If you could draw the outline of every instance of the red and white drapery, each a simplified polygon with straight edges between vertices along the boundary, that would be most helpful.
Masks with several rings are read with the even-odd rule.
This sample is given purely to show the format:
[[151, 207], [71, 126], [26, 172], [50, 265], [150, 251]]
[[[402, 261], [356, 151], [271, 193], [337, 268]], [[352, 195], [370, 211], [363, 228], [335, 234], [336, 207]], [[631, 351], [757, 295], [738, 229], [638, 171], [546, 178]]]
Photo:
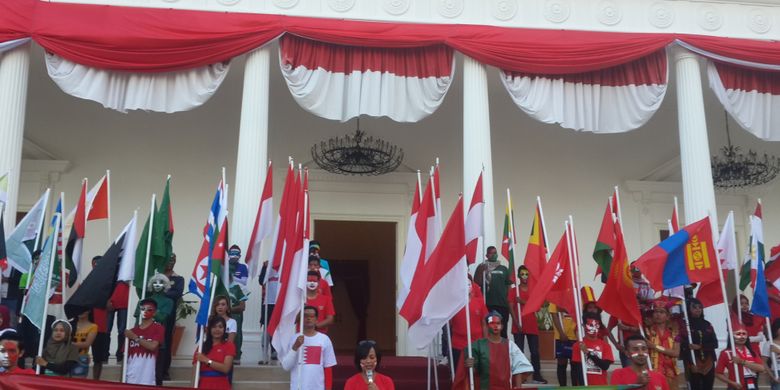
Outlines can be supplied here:
[[[620, 33], [526, 29], [487, 26], [384, 23], [285, 16], [75, 4], [29, 0], [0, 1], [0, 50], [29, 37], [49, 52], [54, 75], [83, 97], [89, 88], [79, 76], [103, 74], [98, 79], [122, 80], [119, 73], [148, 73], [153, 81], [134, 81], [154, 92], [164, 88], [159, 80], [192, 79], [192, 73], [214, 76], [194, 83], [201, 88], [188, 89], [187, 102], [172, 104], [170, 94], [160, 101], [126, 98], [139, 93], [125, 90], [96, 93], [104, 98], [89, 97], [115, 109], [151, 109], [168, 112], [195, 107], [207, 99], [205, 91], [216, 89], [228, 68], [216, 69], [236, 56], [260, 47], [286, 33], [310, 40], [310, 45], [343, 52], [380, 53], [385, 49], [407, 62], [429, 49], [452, 59], [452, 49], [501, 70], [511, 96], [527, 112], [538, 119], [570, 128], [596, 132], [628, 131], [644, 124], [664, 97], [667, 67], [663, 49], [675, 42], [718, 63], [710, 74], [717, 74], [722, 90], [711, 76], [711, 85], [725, 106], [741, 125], [763, 139], [780, 140], [780, 128], [773, 125], [774, 86], [774, 73], [780, 66], [780, 42], [673, 34]], [[417, 74], [418, 80], [398, 82], [409, 74], [393, 73], [387, 64], [378, 78], [361, 65], [359, 84], [344, 72], [341, 91], [317, 91], [333, 83], [333, 68], [321, 67], [332, 76], [324, 79], [319, 68], [292, 66], [285, 72], [297, 101], [318, 101], [335, 95], [348, 98], [345, 106], [309, 109], [318, 115], [344, 120], [356, 114], [385, 115], [400, 121], [418, 120], [433, 111], [446, 92], [443, 81], [451, 82], [452, 62], [434, 72]], [[331, 63], [335, 69], [355, 71], [355, 62], [344, 56], [342, 63]], [[405, 88], [403, 99], [380, 96], [401, 85]], [[412, 86], [417, 92], [433, 91], [424, 102], [413, 102]], [[621, 114], [609, 113], [605, 107], [619, 100]], [[424, 84], [420, 75], [435, 78], [440, 85]], [[312, 65], [317, 62], [294, 61], [287, 64]]]

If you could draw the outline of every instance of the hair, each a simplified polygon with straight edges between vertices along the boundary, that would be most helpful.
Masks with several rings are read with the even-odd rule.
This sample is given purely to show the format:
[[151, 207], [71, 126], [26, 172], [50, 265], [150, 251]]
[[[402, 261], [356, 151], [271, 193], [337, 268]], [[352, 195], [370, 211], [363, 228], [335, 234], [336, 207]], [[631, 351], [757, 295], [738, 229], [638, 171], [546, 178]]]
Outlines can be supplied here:
[[315, 255], [310, 255], [308, 259], [308, 263], [316, 262], [318, 266], [320, 263], [320, 258]]
[[377, 346], [376, 342], [372, 340], [361, 340], [357, 345], [355, 350], [354, 361], [355, 366], [358, 372], [362, 372], [361, 360], [366, 358], [369, 354], [371, 349], [373, 348], [375, 352], [377, 361], [375, 370], [378, 370], [380, 365], [381, 359], [381, 353]]
[[147, 285], [147, 290], [151, 292], [153, 284], [158, 281], [162, 281], [164, 285], [164, 291], [166, 292], [171, 288], [172, 284], [166, 275], [161, 273], [156, 273], [148, 280]]
[[139, 307], [146, 304], [152, 304], [155, 308], [156, 310], [157, 306], [157, 302], [153, 299], [149, 298], [145, 298], [139, 302]]
[[13, 329], [8, 329], [0, 332], [0, 342], [5, 340], [14, 341], [17, 343], [17, 347], [20, 352], [20, 357], [22, 352], [24, 349], [24, 341], [17, 331]]
[[530, 272], [526, 266], [524, 265], [520, 265], [517, 270], [517, 274], [519, 277], [520, 271], [524, 270], [530, 273]]
[[321, 276], [319, 272], [317, 271], [308, 271], [307, 273], [307, 277], [310, 276], [316, 276], [319, 281], [321, 278]]
[[582, 315], [582, 319], [583, 325], [588, 319], [600, 321], [598, 322], [601, 323], [601, 317], [599, 314], [591, 312], [584, 312]]
[[630, 336], [624, 340], [624, 348], [627, 350], [631, 341], [646, 341], [645, 337], [639, 334], [635, 334]]
[[313, 247], [317, 247], [315, 248], [319, 249], [320, 245], [319, 241], [315, 240], [311, 240], [310, 242], [309, 240], [309, 244], [310, 250]]
[[492, 317], [497, 317], [503, 320], [503, 315], [497, 311], [493, 310], [492, 309], [484, 319], [485, 323], [488, 323], [489, 318]]
[[319, 317], [319, 311], [317, 308], [317, 307], [309, 305], [305, 305], [303, 311], [309, 310], [313, 310], [315, 312], [315, 316]]
[[[688, 298], [687, 301], [687, 307], [689, 318], [692, 318], [692, 310], [691, 310], [694, 305], [698, 305], [703, 307], [702, 303], [699, 299], [695, 298]], [[699, 318], [703, 319], [704, 317], [704, 313], [702, 310], [702, 314]]]
[[212, 303], [211, 316], [217, 316], [216, 309], [217, 305], [221, 300], [225, 300], [227, 302], [227, 306], [226, 313], [228, 317], [232, 317], [231, 314], [231, 307], [230, 300], [227, 296], [223, 295], [218, 295], [214, 297], [214, 301]]
[[203, 354], [208, 354], [213, 346], [213, 339], [211, 331], [217, 324], [222, 323], [224, 330], [223, 336], [221, 341], [224, 342], [227, 340], [228, 333], [227, 332], [227, 327], [225, 319], [216, 315], [214, 315], [209, 318], [207, 326], [206, 336], [203, 345]]
[[488, 246], [486, 249], [486, 253], [491, 251], [491, 249], [494, 250], [498, 251], [497, 250], [495, 246]]
[[92, 261], [96, 261], [95, 262], [100, 260], [101, 258], [102, 260], [102, 256], [101, 255], [97, 255], [92, 258]]
[[239, 251], [241, 251], [241, 248], [236, 244], [234, 244], [229, 247], [228, 251], [236, 249]]

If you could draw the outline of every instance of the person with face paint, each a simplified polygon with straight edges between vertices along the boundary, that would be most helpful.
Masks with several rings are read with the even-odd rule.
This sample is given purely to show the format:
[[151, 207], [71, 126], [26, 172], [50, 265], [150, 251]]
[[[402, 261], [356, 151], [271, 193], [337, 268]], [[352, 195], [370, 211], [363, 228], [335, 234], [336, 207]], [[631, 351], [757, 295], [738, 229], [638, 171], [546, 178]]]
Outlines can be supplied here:
[[512, 331], [513, 339], [521, 351], [524, 351], [525, 341], [527, 338], [531, 358], [531, 362], [534, 368], [533, 378], [531, 383], [536, 384], [548, 384], [547, 380], [542, 377], [539, 350], [539, 336], [538, 325], [535, 313], [531, 313], [522, 317], [522, 329], [517, 318], [517, 308], [519, 303], [521, 312], [530, 295], [529, 281], [530, 279], [530, 272], [526, 266], [522, 265], [517, 269], [518, 285], [509, 290], [507, 298], [509, 302], [509, 308], [513, 318]]
[[14, 329], [8, 329], [6, 330], [0, 331], [0, 375], [5, 374], [14, 374], [35, 375], [35, 370], [31, 369], [25, 369], [18, 366], [18, 362], [24, 353], [24, 345], [22, 340]]
[[[584, 370], [587, 376], [589, 386], [596, 385], [608, 385], [607, 372], [614, 359], [611, 346], [602, 338], [600, 334], [603, 327], [600, 316], [592, 312], [587, 312], [583, 314], [583, 322], [585, 333], [585, 338], [581, 341], [574, 344], [572, 352], [572, 362], [577, 363], [576, 368], [577, 373], [581, 377], [583, 372], [581, 351], [583, 351], [585, 356], [585, 364]], [[579, 383], [584, 383], [581, 379]]]
[[[690, 334], [692, 343], [688, 344], [688, 337], [683, 338], [681, 344], [681, 357], [684, 362], [686, 380], [688, 381], [690, 390], [708, 390], [713, 388], [715, 374], [713, 369], [716, 356], [715, 350], [718, 348], [718, 340], [713, 327], [710, 322], [704, 319], [703, 308], [702, 302], [695, 298], [688, 298], [688, 314]], [[691, 352], [693, 352], [693, 357], [696, 361], [691, 361]]]
[[328, 326], [334, 322], [335, 311], [331, 297], [323, 295], [320, 291], [319, 285], [320, 287], [321, 276], [319, 272], [315, 271], [308, 271], [307, 276], [307, 294], [306, 305], [316, 307], [318, 311], [318, 315], [316, 329], [320, 332], [326, 334], [328, 333]]
[[501, 316], [503, 322], [502, 337], [507, 338], [507, 325], [510, 313], [509, 308], [509, 302], [507, 298], [510, 286], [512, 285], [509, 269], [500, 263], [497, 251], [494, 246], [489, 246], [486, 251], [486, 261], [482, 262], [475, 270], [475, 281], [480, 287], [485, 298], [485, 302], [489, 310], [498, 312]]
[[648, 364], [649, 359], [648, 346], [645, 338], [638, 334], [635, 334], [624, 340], [624, 345], [623, 349], [629, 358], [629, 366], [614, 370], [610, 379], [610, 385], [628, 385], [637, 384], [642, 386], [639, 390], [669, 390], [670, 388], [664, 376], [660, 372], [650, 370]]
[[[163, 325], [170, 316], [176, 313], [172, 313], [173, 307], [173, 302], [165, 294], [170, 287], [170, 283], [168, 279], [164, 274], [157, 273], [151, 277], [147, 283], [147, 298], [156, 301], [156, 309], [154, 319], [154, 321], [162, 325]], [[140, 301], [134, 313], [134, 318], [139, 318], [140, 312]]]
[[227, 340], [226, 325], [224, 318], [217, 316], [212, 316], [208, 321], [206, 333], [206, 337], [203, 343], [203, 353], [196, 352], [193, 363], [197, 361], [201, 362], [201, 377], [198, 385], [198, 389], [231, 390], [231, 384], [228, 377], [232, 370], [234, 358], [236, 354], [236, 349], [234, 344]]
[[309, 244], [309, 255], [319, 258], [319, 269], [321, 276], [322, 281], [328, 284], [329, 288], [333, 286], [333, 281], [329, 263], [326, 259], [321, 256], [320, 251], [321, 247], [319, 242], [315, 240], [311, 240]]
[[[310, 255], [308, 259], [308, 272], [317, 272], [321, 274], [321, 270], [320, 261], [319, 257], [314, 255]], [[319, 288], [321, 294], [332, 298], [332, 294], [330, 286], [325, 280], [324, 281], [320, 275]]]
[[670, 315], [669, 308], [676, 304], [672, 301], [664, 298], [660, 298], [655, 300], [653, 304], [652, 323], [647, 330], [647, 345], [649, 350], [652, 367], [660, 372], [665, 376], [670, 387], [675, 389], [679, 387], [677, 360], [679, 356], [681, 337], [675, 323], [670, 320]]
[[36, 357], [35, 361], [37, 365], [41, 366], [45, 375], [54, 376], [69, 376], [71, 371], [79, 362], [79, 349], [71, 343], [71, 337], [72, 329], [70, 324], [64, 320], [56, 320], [52, 325], [52, 330], [50, 338], [46, 345], [42, 356]]
[[478, 287], [470, 279], [467, 280], [469, 293], [469, 301], [468, 308], [471, 327], [471, 334], [467, 340], [466, 306], [462, 309], [451, 319], [450, 326], [452, 333], [452, 342], [453, 362], [460, 365], [461, 351], [467, 347], [469, 339], [471, 343], [487, 336], [487, 325], [483, 320], [488, 313], [488, 310], [481, 295]]
[[452, 388], [460, 390], [469, 389], [468, 369], [473, 367], [474, 371], [475, 388], [496, 390], [503, 389], [509, 389], [520, 386], [533, 371], [533, 367], [514, 342], [501, 337], [502, 319], [500, 313], [493, 311], [488, 314], [484, 321], [487, 325], [488, 331], [488, 336], [471, 344], [472, 357], [468, 358], [468, 351], [463, 350], [464, 364], [460, 365]]
[[[303, 310], [303, 331], [292, 341], [290, 351], [282, 357], [281, 362], [282, 366], [286, 371], [290, 371], [290, 390], [329, 390], [333, 389], [332, 380], [332, 369], [337, 363], [332, 343], [328, 336], [317, 331], [316, 327], [318, 320], [318, 311], [316, 307], [306, 305]], [[296, 316], [296, 321], [300, 320], [300, 316]], [[300, 376], [298, 370], [303, 370]]]
[[[715, 369], [715, 375], [717, 379], [727, 384], [729, 389], [758, 390], [758, 374], [764, 372], [766, 368], [759, 355], [752, 350], [749, 341], [748, 330], [744, 325], [736, 323], [732, 325], [734, 329], [733, 335], [736, 355], [733, 355], [730, 348], [724, 349], [719, 355]], [[736, 382], [736, 375], [739, 375], [739, 383]], [[737, 365], [737, 372], [735, 372], [734, 363]]]
[[364, 340], [359, 342], [355, 351], [354, 363], [358, 373], [349, 378], [345, 384], [344, 390], [394, 390], [395, 386], [393, 380], [389, 377], [378, 372], [382, 357], [381, 353], [376, 344], [373, 340]]
[[[750, 345], [753, 351], [759, 351], [760, 343], [766, 340], [764, 333], [765, 318], [761, 316], [753, 314], [750, 310], [750, 300], [744, 295], [740, 293], [739, 298], [740, 305], [738, 310], [736, 297], [732, 302], [730, 309], [730, 312], [732, 324], [736, 324], [740, 323], [739, 319], [741, 314], [741, 323], [747, 331]], [[738, 315], [737, 310], [742, 311]]]
[[142, 315], [142, 319], [139, 325], [125, 331], [125, 335], [130, 341], [126, 358], [127, 370], [127, 383], [134, 384], [151, 385], [155, 385], [157, 380], [156, 375], [156, 362], [160, 345], [164, 342], [164, 327], [154, 320], [158, 308], [156, 299], [147, 298], [139, 302], [139, 310]]

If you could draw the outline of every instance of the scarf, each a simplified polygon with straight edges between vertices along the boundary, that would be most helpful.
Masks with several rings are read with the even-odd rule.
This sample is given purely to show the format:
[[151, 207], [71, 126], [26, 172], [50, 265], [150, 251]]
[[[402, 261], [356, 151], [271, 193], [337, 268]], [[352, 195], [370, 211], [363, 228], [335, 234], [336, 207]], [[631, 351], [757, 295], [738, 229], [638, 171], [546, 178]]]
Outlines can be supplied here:
[[50, 338], [45, 348], [42, 356], [47, 362], [55, 364], [62, 364], [68, 361], [78, 361], [78, 350], [75, 346], [71, 345], [71, 328], [70, 324], [63, 320], [58, 320], [53, 323], [52, 328], [61, 323], [64, 324], [65, 330], [65, 335], [64, 339], [60, 341], [56, 341]]

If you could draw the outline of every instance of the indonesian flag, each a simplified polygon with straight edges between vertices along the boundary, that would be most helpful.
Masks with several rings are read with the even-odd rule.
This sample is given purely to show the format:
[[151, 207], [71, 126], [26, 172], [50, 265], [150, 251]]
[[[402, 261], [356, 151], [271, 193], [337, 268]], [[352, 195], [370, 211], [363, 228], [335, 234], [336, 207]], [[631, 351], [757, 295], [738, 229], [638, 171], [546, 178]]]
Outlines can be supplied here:
[[480, 172], [471, 201], [465, 224], [466, 249], [467, 263], [472, 264], [476, 261], [478, 254], [478, 244], [479, 238], [484, 236], [484, 208], [483, 185], [483, 178]]
[[416, 196], [413, 202], [412, 212], [404, 257], [401, 264], [399, 277], [400, 281], [399, 291], [397, 301], [397, 307], [400, 309], [403, 305], [410, 291], [415, 273], [419, 268], [425, 264], [426, 256], [426, 247], [430, 245], [428, 241], [429, 233], [429, 222], [435, 217], [434, 212], [432, 190], [432, 183], [429, 181], [421, 200]]
[[545, 240], [544, 228], [542, 223], [541, 216], [540, 200], [538, 200], [536, 205], [534, 217], [523, 263], [529, 271], [529, 287], [533, 289], [536, 285], [547, 263], [547, 253], [548, 249]]
[[440, 240], [427, 263], [417, 269], [414, 276], [409, 294], [399, 312], [407, 321], [409, 325], [408, 335], [409, 345], [417, 349], [425, 349], [441, 329], [452, 317], [466, 305], [467, 287], [467, 270], [465, 240], [463, 200], [462, 196], [457, 203]]
[[109, 200], [109, 177], [107, 172], [89, 192], [87, 196], [87, 207], [88, 211], [87, 216], [87, 221], [103, 219], [106, 219], [110, 217]]
[[250, 269], [250, 278], [255, 279], [261, 262], [260, 255], [261, 244], [264, 239], [271, 235], [273, 228], [273, 188], [272, 164], [269, 162], [265, 181], [252, 233], [250, 237], [248, 249], [244, 260]]
[[744, 291], [749, 283], [751, 288], [755, 288], [756, 282], [756, 277], [758, 269], [758, 262], [764, 263], [765, 256], [763, 238], [762, 209], [761, 204], [758, 203], [753, 215], [750, 216], [750, 222], [751, 234], [748, 252], [745, 261], [742, 266], [740, 272], [740, 279], [739, 288]]
[[621, 133], [638, 128], [645, 124], [660, 106], [666, 93], [668, 80], [668, 68], [666, 52], [662, 49], [652, 54], [618, 66], [584, 73], [548, 75], [503, 71], [501, 79], [505, 87], [516, 104], [530, 116], [544, 123], [556, 123], [565, 128], [598, 133]]
[[[273, 235], [274, 249], [271, 264], [274, 270], [279, 270], [285, 251], [285, 235], [287, 231], [287, 225], [291, 223], [295, 224], [294, 217], [296, 201], [292, 197], [297, 196], [297, 192], [294, 187], [295, 181], [295, 175], [292, 161], [290, 161], [286, 178], [278, 215]], [[289, 216], [293, 213], [292, 220]]]
[[291, 93], [296, 102], [306, 110], [320, 117], [343, 122], [361, 115], [386, 116], [398, 122], [417, 122], [431, 114], [440, 106], [451, 84], [454, 67], [453, 50], [443, 45], [435, 45], [413, 48], [385, 48], [339, 45], [311, 40], [285, 33], [279, 40], [281, 69]]
[[547, 300], [573, 315], [576, 306], [573, 296], [575, 293], [572, 282], [569, 250], [570, 236], [567, 228], [553, 251], [549, 261], [546, 265], [533, 292], [521, 311], [523, 316], [535, 313], [540, 309], [545, 300]]
[[65, 250], [66, 260], [66, 266], [70, 272], [68, 279], [68, 284], [71, 288], [78, 278], [78, 273], [80, 268], [82, 252], [83, 240], [85, 235], [86, 215], [86, 204], [87, 182], [85, 179], [82, 184], [82, 190], [77, 205], [73, 223]]
[[289, 352], [289, 348], [296, 333], [295, 326], [295, 321], [303, 308], [305, 295], [309, 240], [305, 235], [308, 229], [308, 192], [303, 191], [300, 177], [295, 183], [298, 194], [296, 205], [296, 213], [298, 217], [294, 223], [295, 227], [290, 235], [289, 247], [293, 250], [288, 251], [283, 262], [280, 278], [280, 293], [276, 302], [275, 309], [269, 323], [269, 332], [272, 336], [272, 345], [279, 352], [281, 359]]
[[729, 114], [739, 125], [759, 138], [769, 141], [779, 141], [780, 137], [776, 129], [780, 128], [780, 88], [780, 78], [778, 78], [776, 69], [768, 70], [752, 68], [741, 65], [709, 61], [707, 69], [710, 87]]

